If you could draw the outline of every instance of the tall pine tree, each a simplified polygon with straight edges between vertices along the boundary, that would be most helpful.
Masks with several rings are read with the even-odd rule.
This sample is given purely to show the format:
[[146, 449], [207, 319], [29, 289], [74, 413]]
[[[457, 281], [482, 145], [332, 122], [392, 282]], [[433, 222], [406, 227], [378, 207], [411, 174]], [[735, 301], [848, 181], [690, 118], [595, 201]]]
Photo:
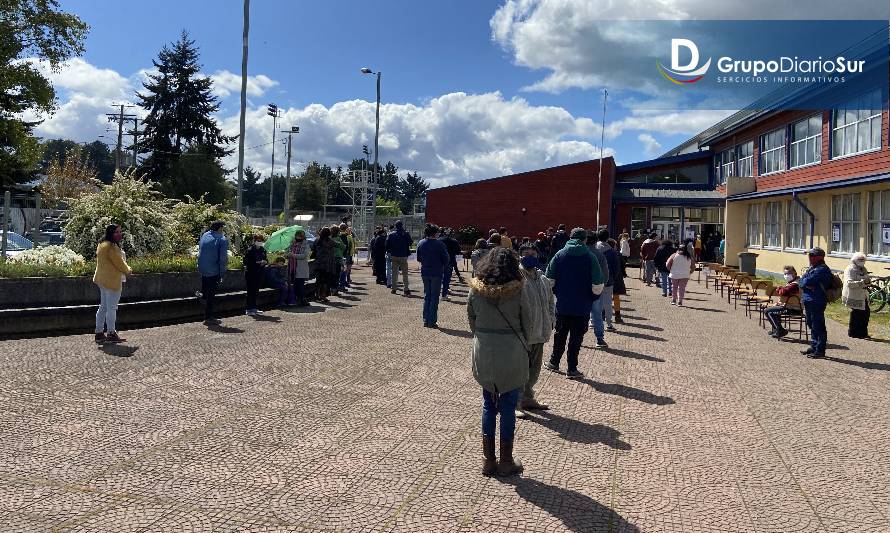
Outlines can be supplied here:
[[[152, 61], [158, 74], [148, 74], [148, 81], [143, 83], [146, 93], [137, 93], [139, 104], [149, 113], [143, 122], [145, 129], [139, 146], [140, 152], [149, 155], [141, 162], [140, 169], [148, 178], [161, 183], [163, 189], [169, 196], [181, 198], [185, 194], [194, 192], [195, 188], [187, 182], [195, 176], [187, 168], [194, 169], [194, 162], [184, 165], [178, 163], [182, 154], [188, 151], [192, 157], [208, 157], [207, 165], [221, 167], [218, 160], [234, 151], [227, 147], [235, 138], [223, 135], [213, 115], [219, 108], [219, 100], [212, 92], [212, 79], [200, 76], [199, 49], [184, 30], [179, 40], [161, 49], [157, 60]], [[224, 174], [215, 173], [214, 180], [221, 183], [205, 184], [212, 196], [218, 196], [223, 184]]]
[[424, 198], [430, 185], [416, 172], [406, 174], [406, 177], [399, 182], [400, 198], [400, 206], [404, 214], [414, 214], [414, 204]]

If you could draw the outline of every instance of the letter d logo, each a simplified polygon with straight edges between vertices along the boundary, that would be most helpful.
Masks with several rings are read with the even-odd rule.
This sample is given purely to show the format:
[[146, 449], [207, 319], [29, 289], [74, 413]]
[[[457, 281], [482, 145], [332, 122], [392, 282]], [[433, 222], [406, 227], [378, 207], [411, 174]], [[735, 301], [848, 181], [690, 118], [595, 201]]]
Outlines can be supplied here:
[[[677, 72], [686, 72], [694, 70], [699, 61], [699, 52], [697, 46], [693, 41], [686, 39], [671, 39], [671, 56], [672, 60], [671, 65], [671, 69]], [[680, 47], [684, 47], [689, 50], [691, 55], [689, 63], [686, 65], [680, 65]]]
[[[700, 80], [710, 67], [711, 58], [708, 58], [704, 65], [698, 67], [700, 56], [697, 46], [694, 42], [688, 39], [675, 38], [671, 40], [671, 69], [665, 67], [658, 61], [657, 66], [661, 74], [667, 79], [673, 83], [680, 85], [694, 83]], [[684, 65], [680, 65], [680, 51], [681, 47], [689, 50], [690, 55], [690, 59], [688, 63]]]

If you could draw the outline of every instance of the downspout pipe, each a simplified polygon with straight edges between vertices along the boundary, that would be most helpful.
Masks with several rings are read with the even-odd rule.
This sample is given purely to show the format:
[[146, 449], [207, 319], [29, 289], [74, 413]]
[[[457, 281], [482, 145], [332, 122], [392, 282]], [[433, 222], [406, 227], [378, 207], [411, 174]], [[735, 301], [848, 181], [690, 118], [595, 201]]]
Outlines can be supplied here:
[[814, 242], [815, 224], [816, 217], [808, 208], [805, 204], [797, 195], [797, 191], [792, 191], [792, 200], [796, 203], [806, 212], [810, 219], [810, 249], [814, 248], [815, 246]]

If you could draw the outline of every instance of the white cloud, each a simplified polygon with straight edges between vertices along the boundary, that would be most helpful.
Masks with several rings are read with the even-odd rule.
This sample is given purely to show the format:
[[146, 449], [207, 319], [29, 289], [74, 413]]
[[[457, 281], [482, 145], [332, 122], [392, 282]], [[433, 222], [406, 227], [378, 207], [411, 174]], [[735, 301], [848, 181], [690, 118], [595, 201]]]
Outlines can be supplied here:
[[[213, 81], [213, 91], [221, 98], [226, 98], [233, 93], [240, 93], [241, 87], [241, 76], [226, 70], [219, 70], [210, 76]], [[247, 95], [255, 97], [262, 96], [268, 89], [277, 86], [278, 82], [262, 74], [254, 76], [248, 76], [247, 83]]]
[[644, 148], [644, 152], [649, 156], [653, 157], [657, 156], [660, 152], [662, 148], [661, 144], [650, 134], [646, 133], [640, 133], [637, 138], [643, 144]]
[[695, 110], [668, 112], [638, 111], [619, 120], [606, 124], [605, 135], [611, 139], [619, 136], [627, 130], [637, 130], [647, 132], [654, 132], [671, 135], [694, 135], [713, 125], [729, 115], [733, 111], [719, 110]]
[[630, 27], [621, 21], [634, 20], [716, 20], [761, 18], [778, 19], [890, 19], [890, 3], [865, 0], [838, 2], [834, 0], [810, 0], [806, 3], [806, 17], [801, 16], [802, 3], [767, 0], [753, 0], [746, 2], [715, 2], [711, 0], [642, 0], [619, 2], [612, 0], [507, 0], [495, 13], [489, 21], [492, 39], [510, 53], [517, 65], [546, 72], [543, 78], [527, 87], [531, 91], [559, 92], [571, 88], [587, 89], [604, 86], [629, 88], [649, 94], [659, 94], [653, 78], [652, 63], [639, 59], [657, 57], [661, 52], [657, 45], [665, 40], [651, 24], [652, 31], [642, 30], [639, 22]]

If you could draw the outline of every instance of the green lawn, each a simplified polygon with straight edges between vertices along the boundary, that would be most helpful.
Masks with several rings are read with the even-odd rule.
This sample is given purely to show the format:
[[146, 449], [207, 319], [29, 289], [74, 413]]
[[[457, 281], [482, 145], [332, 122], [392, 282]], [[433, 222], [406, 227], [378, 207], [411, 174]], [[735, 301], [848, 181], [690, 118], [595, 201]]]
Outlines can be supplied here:
[[[890, 310], [886, 307], [881, 313], [872, 313], [870, 318], [869, 327], [869, 333], [872, 337], [883, 340], [890, 341]], [[838, 300], [827, 307], [825, 316], [845, 325], [849, 324], [850, 310], [846, 307]]]

